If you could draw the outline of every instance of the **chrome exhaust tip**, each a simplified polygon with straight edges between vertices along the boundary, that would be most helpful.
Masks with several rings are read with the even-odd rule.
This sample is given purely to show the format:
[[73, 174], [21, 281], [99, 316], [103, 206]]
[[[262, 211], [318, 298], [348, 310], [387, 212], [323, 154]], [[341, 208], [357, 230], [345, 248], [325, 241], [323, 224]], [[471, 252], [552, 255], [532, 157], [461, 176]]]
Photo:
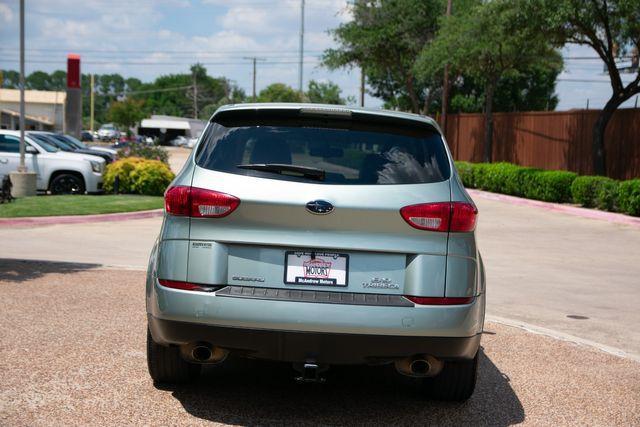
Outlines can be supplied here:
[[228, 355], [228, 351], [219, 347], [216, 347], [208, 343], [197, 342], [199, 343], [192, 343], [181, 346], [181, 354], [184, 359], [190, 362], [205, 364], [215, 364], [224, 361]]
[[395, 368], [399, 373], [407, 376], [421, 378], [432, 377], [438, 375], [442, 369], [444, 364], [442, 361], [430, 355], [415, 355], [410, 357], [398, 360], [395, 363]]

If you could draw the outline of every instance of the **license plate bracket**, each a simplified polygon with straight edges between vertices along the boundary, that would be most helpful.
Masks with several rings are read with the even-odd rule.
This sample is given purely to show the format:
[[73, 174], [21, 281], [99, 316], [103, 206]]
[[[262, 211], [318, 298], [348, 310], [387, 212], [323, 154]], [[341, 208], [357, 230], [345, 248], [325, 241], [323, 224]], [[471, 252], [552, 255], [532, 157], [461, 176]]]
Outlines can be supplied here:
[[310, 251], [285, 251], [284, 283], [292, 285], [343, 287], [348, 287], [349, 255], [342, 253], [308, 250]]

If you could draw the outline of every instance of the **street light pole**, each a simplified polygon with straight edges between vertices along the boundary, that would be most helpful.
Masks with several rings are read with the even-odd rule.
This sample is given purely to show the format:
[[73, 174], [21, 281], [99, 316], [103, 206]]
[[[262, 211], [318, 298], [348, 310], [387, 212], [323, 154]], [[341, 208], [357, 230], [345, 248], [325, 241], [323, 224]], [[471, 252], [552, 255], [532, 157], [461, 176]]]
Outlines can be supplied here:
[[300, 93], [303, 94], [303, 67], [304, 45], [304, 30], [305, 0], [301, 0], [301, 15], [300, 22], [299, 59], [299, 81], [298, 88]]
[[25, 127], [25, 94], [24, 90], [25, 86], [25, 54], [24, 5], [25, 0], [20, 0], [20, 74], [19, 78], [20, 98], [20, 114], [19, 118], [20, 138], [19, 150], [20, 154], [20, 161], [18, 169], [18, 172], [26, 172], [27, 170], [25, 162], [25, 141], [24, 137], [25, 135], [24, 131]]
[[9, 176], [12, 186], [11, 192], [13, 197], [18, 197], [35, 196], [37, 188], [37, 173], [33, 172], [28, 172], [26, 161], [25, 122], [25, 58], [25, 12], [25, 0], [20, 0], [20, 74], [19, 79], [20, 101], [19, 130], [20, 131], [19, 144], [20, 161], [16, 171], [10, 171]]

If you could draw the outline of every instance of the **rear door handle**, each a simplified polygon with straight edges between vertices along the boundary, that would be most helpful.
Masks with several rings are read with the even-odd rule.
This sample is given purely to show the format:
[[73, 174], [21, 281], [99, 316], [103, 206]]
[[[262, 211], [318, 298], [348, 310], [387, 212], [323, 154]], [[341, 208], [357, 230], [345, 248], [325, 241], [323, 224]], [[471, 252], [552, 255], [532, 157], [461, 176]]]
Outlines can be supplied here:
[[8, 159], [4, 158], [0, 158], [0, 163], [4, 164], [8, 163]]

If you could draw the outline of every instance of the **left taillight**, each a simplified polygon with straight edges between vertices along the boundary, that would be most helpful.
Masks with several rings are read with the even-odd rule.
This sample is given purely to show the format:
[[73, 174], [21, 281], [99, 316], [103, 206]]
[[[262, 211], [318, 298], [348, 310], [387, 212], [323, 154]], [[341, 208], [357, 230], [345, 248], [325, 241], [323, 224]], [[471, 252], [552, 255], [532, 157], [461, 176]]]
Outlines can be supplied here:
[[227, 216], [235, 210], [240, 204], [240, 200], [236, 197], [228, 194], [195, 187], [181, 186], [176, 186], [168, 189], [165, 195], [165, 209], [168, 214], [176, 216], [184, 216], [210, 218], [218, 218]]
[[428, 203], [406, 206], [400, 209], [400, 213], [402, 217], [408, 224], [417, 229], [430, 231], [447, 232], [469, 232], [475, 229], [476, 221], [478, 212], [476, 207], [470, 203], [462, 202], [439, 202], [437, 203]]
[[216, 291], [222, 288], [223, 286], [210, 285], [193, 283], [191, 282], [181, 281], [162, 279], [158, 279], [159, 284], [165, 287], [175, 289], [191, 291], [212, 292]]

